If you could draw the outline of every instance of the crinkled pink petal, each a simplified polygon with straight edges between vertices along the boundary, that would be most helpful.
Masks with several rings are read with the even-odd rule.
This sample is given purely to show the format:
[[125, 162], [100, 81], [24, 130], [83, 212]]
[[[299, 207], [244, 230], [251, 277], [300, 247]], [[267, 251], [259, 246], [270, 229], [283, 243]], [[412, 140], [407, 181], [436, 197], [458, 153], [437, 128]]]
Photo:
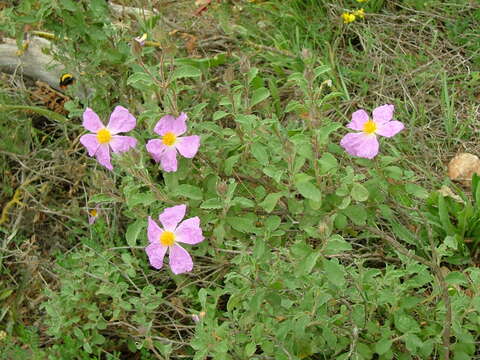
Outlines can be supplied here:
[[146, 252], [150, 262], [151, 266], [157, 269], [158, 269], [162, 268], [163, 264], [163, 260], [168, 248], [169, 247], [163, 246], [159, 243], [157, 242], [155, 243], [150, 243], [145, 249]]
[[114, 135], [109, 143], [114, 153], [119, 153], [127, 151], [132, 148], [136, 146], [137, 142], [138, 141], [134, 138], [129, 136], [124, 136]]
[[153, 219], [149, 216], [148, 219], [147, 235], [149, 242], [158, 242], [163, 231]]
[[116, 106], [111, 115], [110, 114], [110, 119], [107, 128], [112, 134], [116, 134], [122, 132], [126, 132], [130, 131], [135, 128], [136, 124], [136, 119], [127, 109], [122, 106]]
[[90, 156], [94, 156], [100, 144], [98, 141], [97, 136], [94, 134], [86, 134], [80, 137], [80, 143], [82, 143], [87, 149], [89, 157]]
[[374, 122], [375, 122], [379, 125], [387, 122], [391, 120], [392, 120], [394, 109], [394, 105], [387, 104], [378, 107], [374, 109], [372, 113]]
[[88, 130], [95, 133], [96, 133], [97, 131], [105, 127], [101, 121], [98, 116], [91, 108], [88, 108], [84, 111], [83, 116], [83, 126]]
[[193, 267], [193, 262], [191, 257], [187, 251], [179, 245], [176, 244], [170, 248], [169, 257], [169, 263], [173, 273], [175, 274], [179, 274], [191, 271]]
[[159, 215], [159, 219], [165, 230], [174, 232], [179, 222], [184, 218], [186, 211], [186, 205], [178, 205], [173, 207], [167, 208]]
[[96, 157], [99, 163], [104, 166], [109, 170], [113, 170], [113, 167], [110, 161], [110, 152], [108, 144], [100, 144], [95, 154]]
[[177, 151], [176, 151], [175, 147], [169, 147], [167, 146], [165, 150], [160, 156], [160, 162], [163, 170], [167, 172], [173, 172], [177, 171], [177, 165], [178, 167], [176, 156]]
[[398, 121], [390, 121], [383, 124], [379, 125], [375, 133], [385, 137], [391, 137], [395, 135], [399, 132], [404, 129], [404, 125], [402, 122]]
[[177, 136], [181, 135], [187, 131], [186, 122], [187, 116], [183, 111], [177, 119], [171, 115], [167, 115], [163, 117], [159, 120], [155, 126], [154, 131], [158, 134], [162, 136], [169, 132], [173, 132]]
[[178, 227], [175, 232], [176, 237], [176, 241], [193, 245], [201, 242], [205, 239], [202, 234], [202, 230], [200, 227], [200, 220], [197, 216], [186, 220], [181, 223]]
[[369, 120], [369, 116], [366, 111], [365, 111], [361, 109], [356, 111], [352, 114], [352, 121], [346, 126], [351, 129], [362, 131], [365, 123]]
[[177, 138], [177, 142], [175, 144], [176, 149], [180, 152], [180, 154], [186, 158], [193, 158], [197, 152], [200, 144], [200, 137], [196, 135], [192, 135], [194, 136], [190, 136]]
[[88, 215], [88, 221], [89, 225], [93, 225], [95, 222], [97, 218], [97, 216]]
[[147, 150], [156, 162], [160, 162], [161, 156], [163, 153], [168, 147], [164, 144], [163, 144], [162, 140], [158, 139], [152, 139], [147, 142], [146, 147]]
[[371, 159], [377, 155], [379, 148], [379, 144], [377, 139], [375, 135], [371, 135], [363, 133], [349, 133], [343, 137], [340, 143], [343, 148], [351, 155], [369, 159]]

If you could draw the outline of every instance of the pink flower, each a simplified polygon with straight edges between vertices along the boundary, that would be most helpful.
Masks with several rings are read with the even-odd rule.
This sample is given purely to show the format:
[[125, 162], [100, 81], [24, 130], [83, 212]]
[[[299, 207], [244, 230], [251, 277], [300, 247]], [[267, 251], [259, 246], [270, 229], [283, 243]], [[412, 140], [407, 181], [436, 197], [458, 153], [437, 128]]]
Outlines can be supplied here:
[[347, 134], [341, 140], [340, 145], [351, 155], [369, 159], [374, 158], [378, 153], [379, 149], [379, 145], [376, 134], [386, 137], [391, 137], [395, 135], [404, 128], [404, 124], [399, 121], [391, 121], [393, 116], [394, 106], [389, 104], [378, 107], [373, 110], [373, 120], [369, 119], [368, 114], [363, 110], [358, 110], [352, 114], [352, 120], [346, 127], [360, 132]]
[[105, 127], [95, 112], [88, 107], [83, 114], [83, 126], [94, 134], [85, 134], [80, 138], [80, 142], [87, 148], [89, 156], [95, 156], [100, 164], [111, 170], [113, 169], [110, 160], [110, 147], [116, 153], [124, 152], [136, 146], [137, 140], [129, 136], [119, 136], [118, 133], [131, 131], [136, 125], [136, 119], [127, 109], [121, 106], [116, 106], [111, 115], [108, 125]]
[[200, 137], [195, 135], [192, 136], [178, 137], [187, 131], [186, 123], [187, 115], [183, 111], [177, 119], [171, 115], [167, 115], [161, 118], [155, 126], [154, 132], [160, 135], [163, 138], [149, 140], [146, 146], [148, 151], [156, 162], [161, 162], [161, 165], [164, 171], [169, 172], [175, 172], [177, 169], [177, 158], [176, 160], [177, 150], [183, 156], [187, 158], [193, 158], [197, 152], [200, 144]]
[[135, 37], [134, 39], [140, 46], [144, 46], [148, 35], [145, 33], [140, 37]]
[[205, 239], [202, 234], [202, 230], [199, 225], [200, 221], [198, 217], [190, 218], [180, 223], [180, 221], [184, 218], [186, 210], [186, 205], [180, 205], [167, 208], [159, 215], [159, 220], [163, 227], [163, 229], [158, 226], [149, 216], [147, 233], [150, 244], [145, 248], [150, 263], [154, 268], [159, 269], [163, 267], [163, 258], [169, 248], [169, 264], [174, 274], [179, 274], [191, 271], [193, 267], [193, 262], [191, 257], [187, 251], [177, 243], [185, 243], [193, 245], [201, 242]]

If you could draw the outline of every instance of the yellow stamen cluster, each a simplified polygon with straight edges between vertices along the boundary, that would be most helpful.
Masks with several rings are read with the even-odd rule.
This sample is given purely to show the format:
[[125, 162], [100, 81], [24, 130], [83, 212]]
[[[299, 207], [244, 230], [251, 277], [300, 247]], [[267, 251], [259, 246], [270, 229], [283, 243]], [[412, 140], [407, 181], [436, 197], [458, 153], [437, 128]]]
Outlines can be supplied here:
[[344, 12], [341, 16], [343, 20], [344, 23], [346, 24], [354, 22], [357, 18], [357, 17], [363, 19], [365, 16], [365, 12], [363, 8], [350, 12]]
[[162, 140], [163, 144], [168, 145], [166, 146], [171, 146], [175, 144], [176, 140], [176, 135], [172, 132], [168, 132], [163, 136]]
[[365, 16], [365, 12], [363, 8], [362, 8], [358, 10], [356, 10], [352, 13], [357, 17], [361, 18], [362, 20]]
[[341, 15], [341, 16], [345, 24], [351, 23], [355, 21], [356, 17], [355, 15], [351, 13], [346, 12]]
[[96, 209], [92, 209], [91, 211], [90, 209], [90, 214], [92, 217], [96, 217], [98, 214], [97, 210]]
[[97, 139], [100, 144], [110, 143], [112, 136], [109, 130], [105, 128], [102, 129], [97, 132]]
[[375, 122], [371, 120], [370, 120], [366, 122], [363, 127], [363, 132], [367, 133], [368, 134], [373, 134], [377, 130], [377, 126]]
[[173, 232], [169, 231], [164, 231], [160, 236], [159, 242], [160, 240], [161, 245], [166, 246], [171, 246], [174, 244], [175, 240], [175, 235]]

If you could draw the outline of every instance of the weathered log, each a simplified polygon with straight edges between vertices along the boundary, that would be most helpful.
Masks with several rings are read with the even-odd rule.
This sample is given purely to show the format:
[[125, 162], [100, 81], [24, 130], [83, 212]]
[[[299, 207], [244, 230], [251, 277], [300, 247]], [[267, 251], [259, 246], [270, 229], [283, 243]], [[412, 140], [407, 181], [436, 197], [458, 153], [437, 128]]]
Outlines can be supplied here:
[[46, 54], [44, 49], [50, 50], [52, 46], [51, 41], [37, 37], [31, 37], [26, 49], [19, 51], [18, 47], [14, 39], [4, 38], [0, 46], [0, 71], [21, 76], [25, 76], [35, 80], [39, 80], [47, 83], [55, 89], [59, 89], [59, 81], [60, 77], [65, 70], [64, 66], [53, 59], [50, 55]]

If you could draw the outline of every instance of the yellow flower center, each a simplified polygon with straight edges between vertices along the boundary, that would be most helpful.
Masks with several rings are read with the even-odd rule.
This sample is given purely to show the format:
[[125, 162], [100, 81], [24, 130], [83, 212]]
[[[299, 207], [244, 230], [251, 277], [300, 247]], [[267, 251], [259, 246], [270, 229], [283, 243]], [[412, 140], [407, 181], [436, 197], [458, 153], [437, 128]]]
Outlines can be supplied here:
[[368, 134], [373, 134], [377, 130], [377, 126], [375, 122], [371, 120], [370, 120], [366, 122], [363, 127], [363, 131]]
[[90, 209], [90, 214], [92, 217], [96, 217], [98, 213], [96, 209], [92, 209], [91, 211]]
[[175, 240], [175, 235], [173, 232], [169, 231], [164, 231], [160, 236], [160, 243], [164, 246], [171, 246], [174, 244]]
[[110, 142], [112, 136], [109, 130], [105, 128], [100, 130], [99, 130], [97, 134], [97, 139], [100, 144], [104, 144]]
[[162, 140], [164, 144], [168, 146], [172, 146], [176, 141], [176, 135], [172, 132], [168, 132], [163, 136]]

